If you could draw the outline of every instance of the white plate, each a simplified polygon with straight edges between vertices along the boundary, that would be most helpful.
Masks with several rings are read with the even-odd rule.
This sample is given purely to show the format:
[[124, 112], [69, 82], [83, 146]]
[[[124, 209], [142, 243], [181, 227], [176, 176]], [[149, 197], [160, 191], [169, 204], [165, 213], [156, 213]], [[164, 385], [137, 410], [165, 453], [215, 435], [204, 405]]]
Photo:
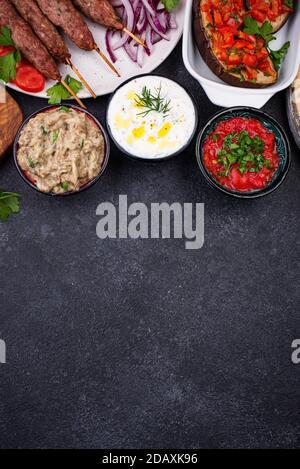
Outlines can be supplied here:
[[271, 47], [275, 50], [280, 48], [287, 41], [291, 41], [291, 46], [282, 66], [278, 82], [272, 86], [262, 89], [249, 89], [232, 86], [223, 82], [211, 71], [202, 58], [193, 37], [193, 25], [192, 27], [193, 15], [192, 8], [193, 0], [186, 0], [186, 11], [184, 24], [183, 43], [183, 59], [186, 67], [190, 74], [199, 81], [211, 102], [219, 106], [225, 107], [240, 106], [251, 106], [256, 108], [260, 108], [276, 93], [290, 86], [296, 77], [300, 60], [300, 8], [298, 2], [293, 2], [297, 4], [296, 10], [291, 16], [285, 26], [278, 32], [275, 35], [277, 39], [271, 43]]
[[[137, 75], [150, 73], [158, 67], [171, 53], [178, 43], [182, 35], [184, 19], [184, 1], [182, 0], [179, 7], [175, 11], [177, 25], [177, 29], [171, 30], [168, 34], [170, 41], [163, 40], [156, 44], [150, 57], [146, 55], [143, 68], [132, 62], [124, 50], [118, 50], [116, 53], [118, 60], [115, 65], [121, 75], [120, 79], [109, 69], [96, 52], [86, 52], [79, 49], [66, 38], [66, 42], [72, 55], [72, 60], [74, 64], [79, 70], [98, 96], [105, 95], [114, 92], [121, 83]], [[86, 20], [94, 36], [97, 43], [103, 52], [109, 57], [108, 53], [106, 49], [105, 40], [106, 29], [87, 20]], [[8, 84], [7, 86], [20, 92], [34, 96], [48, 99], [46, 91], [54, 82], [48, 80], [44, 91], [40, 93], [26, 93], [19, 88], [12, 84]], [[68, 66], [61, 65], [60, 69], [63, 77], [68, 73], [76, 78], [76, 76]], [[90, 94], [84, 89], [79, 93], [79, 97], [84, 98], [89, 98]]]

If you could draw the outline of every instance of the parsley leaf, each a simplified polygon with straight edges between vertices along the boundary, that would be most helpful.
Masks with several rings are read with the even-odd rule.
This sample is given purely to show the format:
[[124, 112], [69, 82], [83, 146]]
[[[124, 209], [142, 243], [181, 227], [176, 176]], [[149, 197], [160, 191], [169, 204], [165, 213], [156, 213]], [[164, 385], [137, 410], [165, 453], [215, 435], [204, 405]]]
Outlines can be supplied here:
[[277, 71], [279, 70], [286, 55], [289, 49], [290, 45], [290, 41], [288, 41], [277, 51], [270, 50], [270, 55]]
[[13, 47], [16, 49], [6, 55], [0, 57], [0, 80], [7, 84], [10, 80], [14, 80], [16, 77], [16, 67], [17, 63], [21, 60], [21, 55], [19, 49], [15, 45], [13, 40], [11, 36], [11, 32], [9, 28], [4, 25], [0, 30], [0, 46], [9, 47]]
[[16, 62], [15, 52], [12, 52], [7, 55], [3, 56], [0, 57], [0, 78], [4, 83], [8, 83], [12, 78], [13, 81], [16, 77], [16, 66], [17, 60]]
[[270, 22], [266, 21], [265, 21], [261, 27], [259, 25], [256, 20], [248, 16], [247, 15], [244, 19], [245, 29], [244, 27], [244, 32], [249, 35], [256, 35], [261, 36], [265, 41], [267, 46], [272, 40], [274, 40], [275, 38], [272, 33], [273, 33], [273, 28]]
[[284, 5], [288, 8], [292, 8], [294, 7], [293, 2], [293, 0], [285, 0], [284, 3]]
[[11, 46], [15, 47], [15, 44], [12, 38], [10, 29], [6, 26], [3, 26], [0, 31], [0, 45], [3, 46]]
[[170, 12], [179, 5], [179, 1], [181, 0], [161, 0], [161, 2], [164, 6], [168, 12]]
[[1, 190], [0, 191], [0, 220], [2, 221], [6, 221], [9, 217], [12, 214], [16, 214], [20, 212], [20, 207], [19, 203], [20, 195], [16, 193], [5, 192]]
[[[60, 83], [58, 83], [53, 86], [47, 90], [47, 95], [49, 96], [49, 100], [48, 103], [51, 104], [59, 104], [62, 102], [61, 101], [69, 99], [71, 96], [67, 89]], [[76, 94], [81, 90], [83, 86], [82, 86], [81, 82], [75, 79], [68, 75], [67, 75], [65, 79], [65, 81], [74, 92]]]

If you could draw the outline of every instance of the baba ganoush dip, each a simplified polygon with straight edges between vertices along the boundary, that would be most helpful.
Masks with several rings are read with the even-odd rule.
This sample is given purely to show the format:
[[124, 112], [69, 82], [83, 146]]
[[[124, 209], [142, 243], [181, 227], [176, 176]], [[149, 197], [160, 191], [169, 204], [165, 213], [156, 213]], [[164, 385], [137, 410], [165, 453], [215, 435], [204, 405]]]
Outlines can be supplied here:
[[107, 115], [107, 122], [111, 135], [119, 147], [132, 156], [144, 159], [161, 159], [179, 152], [189, 143], [194, 134], [197, 120], [194, 103], [186, 91], [174, 81], [163, 77], [150, 75], [135, 78], [118, 89], [111, 100]]
[[23, 128], [18, 142], [17, 159], [19, 165], [24, 174], [40, 191], [50, 193], [61, 193], [77, 191], [97, 176], [101, 170], [105, 155], [105, 141], [102, 133], [96, 122], [85, 113], [70, 107], [63, 106], [49, 111], [41, 112], [31, 119]]

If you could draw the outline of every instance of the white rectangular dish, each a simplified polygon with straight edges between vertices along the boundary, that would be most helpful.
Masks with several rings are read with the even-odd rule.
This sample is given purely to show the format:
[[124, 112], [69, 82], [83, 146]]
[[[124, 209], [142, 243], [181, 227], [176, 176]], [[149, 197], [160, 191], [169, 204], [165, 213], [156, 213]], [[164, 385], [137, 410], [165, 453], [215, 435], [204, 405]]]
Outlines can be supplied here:
[[263, 89], [249, 89], [232, 86], [223, 82], [211, 71], [202, 58], [195, 42], [193, 30], [193, 0], [186, 0], [186, 6], [183, 39], [183, 60], [186, 67], [189, 72], [201, 85], [212, 103], [221, 107], [244, 106], [249, 106], [257, 108], [261, 108], [272, 96], [290, 86], [296, 77], [300, 62], [300, 11], [299, 2], [295, 2], [295, 11], [291, 16], [286, 24], [279, 32], [275, 33], [277, 39], [271, 43], [272, 49], [277, 50], [287, 41], [291, 42], [290, 48], [281, 69], [278, 82], [275, 84]]

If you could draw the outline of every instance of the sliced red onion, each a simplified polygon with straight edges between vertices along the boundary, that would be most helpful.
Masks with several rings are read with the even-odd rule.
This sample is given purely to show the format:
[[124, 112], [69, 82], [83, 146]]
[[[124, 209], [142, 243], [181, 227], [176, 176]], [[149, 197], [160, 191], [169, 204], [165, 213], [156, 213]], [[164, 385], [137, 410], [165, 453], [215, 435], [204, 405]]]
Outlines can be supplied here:
[[155, 8], [152, 6], [152, 2], [148, 0], [141, 0], [144, 5], [146, 10], [153, 16], [155, 16], [156, 12]]
[[107, 30], [105, 39], [106, 43], [106, 47], [110, 57], [113, 63], [115, 63], [117, 60], [117, 58], [113, 52], [112, 46], [111, 43], [112, 43], [113, 31], [109, 30]]
[[[134, 22], [135, 24], [134, 12], [130, 0], [122, 0], [122, 2], [124, 6], [127, 18], [127, 29], [131, 31], [134, 31]], [[128, 36], [126, 33], [122, 33], [120, 39], [114, 45], [112, 50], [116, 50], [124, 46], [124, 45], [128, 40]]]
[[163, 40], [170, 40], [167, 34], [170, 30], [177, 28], [176, 19], [174, 13], [169, 13], [164, 6], [159, 0], [110, 0], [110, 1], [116, 12], [128, 29], [134, 33], [138, 37], [142, 38], [146, 44], [146, 48], [134, 42], [130, 36], [124, 33], [107, 31], [106, 36], [106, 46], [112, 62], [116, 62], [117, 58], [114, 52], [123, 47], [126, 52], [132, 61], [136, 63], [142, 68], [144, 63], [145, 54], [151, 55], [155, 48], [154, 45]]

